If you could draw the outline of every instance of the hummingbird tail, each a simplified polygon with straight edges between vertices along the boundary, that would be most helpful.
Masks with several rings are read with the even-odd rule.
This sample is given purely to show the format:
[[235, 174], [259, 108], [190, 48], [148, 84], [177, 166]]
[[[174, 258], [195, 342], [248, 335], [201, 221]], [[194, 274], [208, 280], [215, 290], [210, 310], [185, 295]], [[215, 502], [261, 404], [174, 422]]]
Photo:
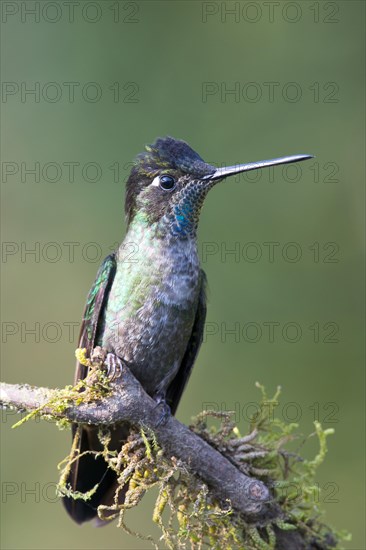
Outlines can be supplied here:
[[[96, 526], [107, 525], [108, 521], [99, 520], [97, 509], [99, 505], [109, 506], [113, 504], [117, 483], [117, 475], [107, 464], [102, 455], [96, 457], [94, 453], [104, 450], [98, 438], [98, 428], [92, 427], [81, 427], [73, 426], [73, 445], [71, 455], [71, 461], [81, 454], [79, 459], [75, 460], [71, 465], [66, 484], [73, 492], [85, 494], [98, 485], [96, 490], [90, 499], [86, 500], [64, 496], [63, 503], [68, 513], [75, 522], [80, 524], [93, 519]], [[109, 445], [110, 450], [115, 450], [119, 451], [127, 439], [129, 432], [129, 426], [121, 425], [111, 431], [111, 441]], [[119, 494], [119, 501], [123, 503], [125, 491], [121, 490]]]

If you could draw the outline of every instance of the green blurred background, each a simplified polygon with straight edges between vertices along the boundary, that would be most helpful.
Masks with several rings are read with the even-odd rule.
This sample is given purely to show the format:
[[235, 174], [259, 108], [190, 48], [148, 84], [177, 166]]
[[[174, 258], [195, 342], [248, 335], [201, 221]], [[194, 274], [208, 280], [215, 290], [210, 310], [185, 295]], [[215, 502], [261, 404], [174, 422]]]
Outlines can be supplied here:
[[[221, 165], [299, 153], [315, 153], [316, 160], [293, 167], [227, 181], [211, 191], [202, 214], [198, 239], [210, 288], [206, 338], [177, 416], [186, 423], [208, 403], [235, 411], [242, 431], [246, 430], [248, 413], [260, 397], [254, 382], [262, 382], [271, 394], [279, 383], [283, 389], [278, 412], [284, 418], [298, 420], [304, 433], [311, 433], [314, 417], [337, 431], [329, 441], [329, 455], [319, 471], [327, 523], [354, 533], [346, 548], [364, 549], [364, 504], [363, 241], [364, 75], [364, 2], [351, 2], [119, 2], [106, 0], [97, 2], [2, 2], [2, 161], [2, 380], [60, 387], [72, 381], [77, 332], [69, 329], [80, 321], [86, 296], [100, 261], [124, 235], [123, 195], [130, 162], [145, 144], [164, 134], [187, 140], [207, 161]], [[15, 432], [10, 429], [17, 415], [2, 413], [2, 548], [7, 549], [50, 549], [149, 548], [148, 542], [134, 539], [112, 527], [97, 529], [73, 524], [54, 495], [58, 462], [69, 452], [70, 432], [60, 432], [51, 424], [30, 423]], [[129, 527], [158, 535], [151, 521], [153, 499], [149, 498], [129, 516]], [[314, 440], [304, 446], [304, 454], [317, 451]], [[39, 166], [40, 178], [24, 171]], [[270, 339], [268, 323], [277, 323]], [[269, 257], [270, 242], [274, 243], [274, 257]], [[24, 93], [34, 87], [36, 95]], [[33, 247], [37, 254], [24, 254]], [[240, 255], [226, 254], [232, 248]], [[225, 332], [236, 327], [236, 335]], [[36, 336], [26, 332], [34, 327]]]

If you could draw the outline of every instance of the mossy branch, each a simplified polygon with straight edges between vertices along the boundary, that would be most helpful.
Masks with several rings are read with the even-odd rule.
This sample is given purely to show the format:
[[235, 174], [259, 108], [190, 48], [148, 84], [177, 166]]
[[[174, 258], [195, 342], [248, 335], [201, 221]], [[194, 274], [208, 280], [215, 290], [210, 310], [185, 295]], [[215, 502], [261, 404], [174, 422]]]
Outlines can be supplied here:
[[111, 383], [111, 392], [106, 396], [91, 402], [74, 403], [68, 393], [69, 389], [63, 390], [53, 390], [26, 385], [0, 384], [0, 405], [13, 407], [20, 410], [32, 411], [42, 416], [51, 416], [56, 419], [91, 425], [108, 426], [125, 421], [133, 425], [145, 427], [153, 432], [160, 446], [167, 455], [177, 457], [208, 484], [219, 497], [230, 500], [234, 508], [247, 516], [260, 514], [269, 505], [264, 502], [270, 499], [270, 492], [263, 483], [241, 473], [232, 463], [200, 437], [171, 415], [165, 422], [161, 422], [161, 409], [145, 391], [129, 370], [124, 366], [122, 375], [117, 382]]
[[[281, 434], [273, 435], [266, 424], [268, 418], [254, 418], [249, 436], [242, 437], [226, 413], [201, 413], [191, 430], [171, 416], [161, 423], [161, 409], [124, 365], [120, 378], [112, 382], [107, 380], [97, 361], [88, 378], [74, 387], [69, 386], [61, 390], [5, 383], [0, 383], [0, 406], [30, 412], [29, 416], [18, 424], [35, 415], [51, 417], [61, 423], [89, 424], [107, 428], [117, 423], [126, 422], [138, 429], [138, 437], [143, 447], [143, 454], [131, 461], [130, 449], [136, 445], [136, 441], [125, 445], [118, 457], [108, 458], [106, 438], [106, 460], [114, 470], [119, 465], [135, 463], [130, 476], [126, 476], [126, 465], [121, 470], [130, 484], [123, 509], [117, 505], [107, 510], [108, 518], [120, 516], [119, 524], [124, 527], [123, 514], [125, 509], [137, 504], [148, 487], [160, 483], [160, 491], [153, 518], [162, 528], [164, 541], [172, 548], [185, 548], [182, 541], [186, 540], [191, 548], [202, 547], [202, 539], [208, 537], [210, 547], [224, 548], [296, 550], [326, 549], [336, 547], [336, 539], [331, 531], [312, 518], [308, 500], [312, 488], [309, 481], [316, 468], [325, 457], [327, 432], [316, 426], [320, 447], [319, 453], [313, 461], [307, 463], [307, 473], [302, 472], [297, 479], [305, 487], [303, 503], [294, 505], [288, 495], [278, 499], [278, 489], [286, 486], [286, 475], [279, 474], [279, 459], [288, 459], [281, 449], [283, 442], [288, 440], [293, 426], [278, 425]], [[179, 532], [172, 535], [171, 523], [166, 529], [161, 518], [167, 504], [180, 525]], [[207, 428], [207, 418], [210, 414], [221, 418], [222, 426], [216, 434]], [[193, 509], [188, 514], [188, 509], [193, 502]], [[104, 511], [97, 509], [102, 518]], [[264, 435], [258, 436], [262, 429]]]

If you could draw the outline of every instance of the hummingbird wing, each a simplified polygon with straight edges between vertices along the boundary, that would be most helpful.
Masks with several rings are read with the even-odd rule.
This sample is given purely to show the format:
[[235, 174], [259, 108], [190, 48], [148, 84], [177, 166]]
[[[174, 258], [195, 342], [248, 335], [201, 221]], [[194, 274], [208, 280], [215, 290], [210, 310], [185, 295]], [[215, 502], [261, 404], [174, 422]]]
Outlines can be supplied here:
[[[85, 493], [98, 484], [98, 488], [90, 500], [86, 501], [69, 497], [64, 497], [63, 502], [69, 514], [76, 522], [81, 523], [96, 516], [96, 509], [111, 485], [115, 482], [115, 475], [113, 471], [108, 469], [103, 457], [97, 457], [92, 453], [88, 453], [72, 463], [70, 469], [67, 482], [73, 491]], [[82, 321], [79, 342], [79, 348], [86, 348], [88, 356], [97, 343], [98, 332], [101, 328], [101, 318], [116, 271], [116, 260], [114, 254], [110, 254], [103, 262], [97, 274], [96, 279], [88, 295]], [[102, 451], [98, 436], [98, 428], [74, 425], [72, 430], [73, 436], [73, 445], [71, 453], [71, 459], [88, 451]], [[119, 440], [124, 438], [126, 430], [121, 428], [111, 430], [112, 441], [110, 446], [118, 446]], [[75, 376], [75, 382], [86, 377], [88, 373], [87, 367], [77, 361]]]
[[170, 407], [173, 415], [175, 414], [177, 408], [182, 395], [191, 373], [195, 361], [202, 342], [207, 309], [206, 304], [206, 277], [205, 272], [201, 269], [201, 285], [198, 304], [194, 323], [190, 339], [188, 343], [187, 348], [180, 367], [177, 374], [167, 389], [166, 397], [166, 401]]
[[[100, 320], [116, 271], [116, 262], [115, 255], [112, 254], [106, 257], [99, 269], [94, 283], [89, 292], [84, 310], [80, 332], [79, 341], [79, 348], [86, 348], [88, 355], [96, 344], [96, 335], [100, 324]], [[87, 367], [77, 362], [75, 374], [75, 383], [81, 379], [86, 377], [88, 371]]]

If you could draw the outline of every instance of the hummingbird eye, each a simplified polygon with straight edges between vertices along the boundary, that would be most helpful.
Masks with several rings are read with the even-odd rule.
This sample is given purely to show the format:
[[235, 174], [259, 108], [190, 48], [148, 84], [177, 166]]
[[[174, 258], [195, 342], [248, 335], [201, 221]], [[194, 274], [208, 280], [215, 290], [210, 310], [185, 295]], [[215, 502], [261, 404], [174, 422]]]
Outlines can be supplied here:
[[162, 175], [159, 177], [159, 181], [160, 187], [164, 190], [170, 190], [174, 189], [175, 185], [175, 180], [172, 176], [168, 175], [164, 174], [166, 175]]

